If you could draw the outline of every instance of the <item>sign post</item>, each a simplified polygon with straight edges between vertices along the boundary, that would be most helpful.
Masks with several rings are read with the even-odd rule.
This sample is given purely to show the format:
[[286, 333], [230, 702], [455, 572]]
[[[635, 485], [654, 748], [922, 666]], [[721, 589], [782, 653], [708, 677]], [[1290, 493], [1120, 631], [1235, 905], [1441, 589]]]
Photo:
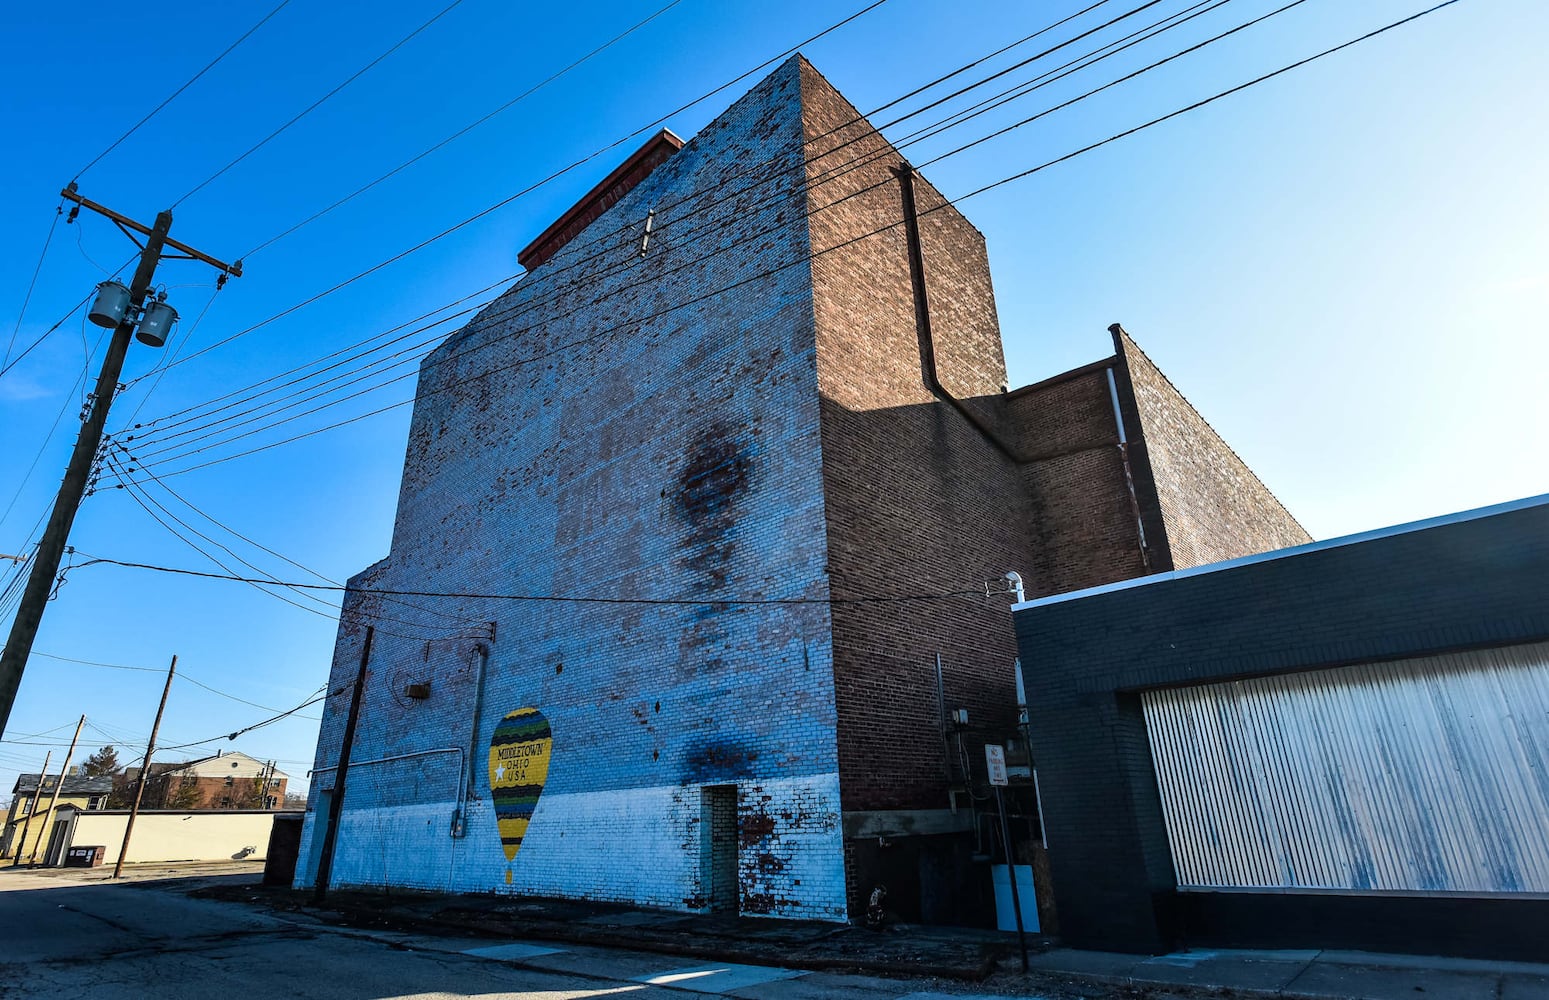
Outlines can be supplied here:
[[1015, 861], [1001, 788], [1008, 785], [1008, 780], [1003, 746], [994, 744], [985, 744], [985, 751], [989, 782], [994, 791], [1006, 861], [1011, 898], [1018, 937], [1022, 971], [1026, 973], [1029, 967], [1024, 925], [1021, 911]]

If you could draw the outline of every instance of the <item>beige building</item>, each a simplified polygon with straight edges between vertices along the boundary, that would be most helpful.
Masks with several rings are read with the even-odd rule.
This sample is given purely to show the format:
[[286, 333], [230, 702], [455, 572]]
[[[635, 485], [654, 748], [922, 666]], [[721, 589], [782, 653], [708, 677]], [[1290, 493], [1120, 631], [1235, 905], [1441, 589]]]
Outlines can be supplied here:
[[[125, 863], [265, 860], [276, 815], [274, 811], [233, 809], [221, 811], [144, 811], [137, 816]], [[85, 852], [89, 857], [100, 847], [100, 864], [115, 865], [123, 846], [129, 810], [77, 810], [73, 808], [58, 810], [59, 835], [50, 841], [46, 860], [40, 851], [39, 861], [54, 866], [80, 863], [77, 856]]]

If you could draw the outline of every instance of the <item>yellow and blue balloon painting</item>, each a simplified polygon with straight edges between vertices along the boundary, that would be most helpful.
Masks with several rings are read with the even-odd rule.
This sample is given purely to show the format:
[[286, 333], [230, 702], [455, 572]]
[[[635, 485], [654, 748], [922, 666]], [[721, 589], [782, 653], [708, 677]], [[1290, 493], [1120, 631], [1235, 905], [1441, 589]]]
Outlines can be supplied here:
[[497, 726], [491, 739], [489, 755], [489, 782], [502, 846], [507, 860], [506, 883], [512, 882], [511, 866], [520, 849], [547, 778], [553, 741], [550, 724], [537, 708], [521, 708], [506, 715]]

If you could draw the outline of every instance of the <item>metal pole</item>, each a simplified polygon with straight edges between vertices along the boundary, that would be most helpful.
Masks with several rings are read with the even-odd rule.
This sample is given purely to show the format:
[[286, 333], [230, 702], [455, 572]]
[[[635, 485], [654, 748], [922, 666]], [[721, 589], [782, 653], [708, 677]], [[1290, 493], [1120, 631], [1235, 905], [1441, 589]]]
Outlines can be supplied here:
[[[51, 798], [47, 816], [52, 818], [64, 783], [69, 773], [70, 763], [78, 743], [79, 738], [86, 717], [84, 713], [80, 718], [62, 767], [59, 778], [55, 785]], [[34, 845], [28, 860], [29, 867], [35, 865], [39, 846], [44, 838], [41, 832], [40, 836]]]
[[140, 779], [137, 783], [135, 795], [127, 822], [123, 839], [112, 877], [116, 879], [120, 877], [130, 842], [132, 832], [140, 807], [143, 794], [150, 777], [151, 764], [160, 724], [174, 675], [178, 656], [173, 655], [158, 709], [152, 728], [142, 766]]
[[52, 752], [51, 750], [46, 753], [45, 762], [33, 795], [33, 800], [23, 826], [20, 839], [16, 846], [16, 853], [12, 863], [12, 867], [19, 865], [25, 848], [26, 837], [29, 831], [32, 818], [36, 813], [38, 805], [46, 779]]
[[996, 784], [994, 791], [1007, 864], [1008, 875], [1018, 937], [1021, 961], [1021, 969], [1025, 974], [1029, 968], [1027, 947], [1024, 926], [1021, 912], [1014, 854], [1010, 837], [1001, 788]]
[[367, 626], [357, 674], [353, 688], [339, 760], [336, 766], [335, 784], [323, 843], [321, 849], [313, 899], [314, 903], [323, 901], [327, 891], [345, 792], [346, 780], [358, 718], [364, 683], [374, 632], [374, 626]]
[[130, 307], [114, 332], [96, 384], [94, 401], [80, 431], [45, 530], [34, 557], [25, 589], [0, 660], [0, 735], [3, 735], [48, 599], [53, 588], [69, 533], [87, 486], [130, 343], [134, 323], [149, 290], [165, 239], [172, 223], [171, 212], [161, 212], [148, 238], [130, 287]]

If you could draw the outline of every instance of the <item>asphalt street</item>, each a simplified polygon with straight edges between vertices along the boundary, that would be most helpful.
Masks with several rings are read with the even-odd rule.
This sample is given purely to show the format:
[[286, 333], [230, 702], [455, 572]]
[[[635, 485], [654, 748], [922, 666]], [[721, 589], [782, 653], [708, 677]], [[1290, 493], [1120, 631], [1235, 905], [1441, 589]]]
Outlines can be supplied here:
[[[277, 996], [345, 1000], [431, 1000], [435, 998], [550, 1000], [613, 997], [641, 1000], [716, 995], [762, 1000], [946, 1000], [957, 995], [996, 1000], [963, 987], [939, 989], [921, 982], [722, 963], [588, 946], [436, 936], [335, 927], [303, 914], [273, 913], [240, 904], [189, 897], [188, 891], [209, 879], [155, 877], [143, 871], [137, 880], [114, 883], [93, 872], [0, 870], [0, 998], [218, 998], [230, 1000]], [[218, 877], [251, 880], [249, 873]]]

